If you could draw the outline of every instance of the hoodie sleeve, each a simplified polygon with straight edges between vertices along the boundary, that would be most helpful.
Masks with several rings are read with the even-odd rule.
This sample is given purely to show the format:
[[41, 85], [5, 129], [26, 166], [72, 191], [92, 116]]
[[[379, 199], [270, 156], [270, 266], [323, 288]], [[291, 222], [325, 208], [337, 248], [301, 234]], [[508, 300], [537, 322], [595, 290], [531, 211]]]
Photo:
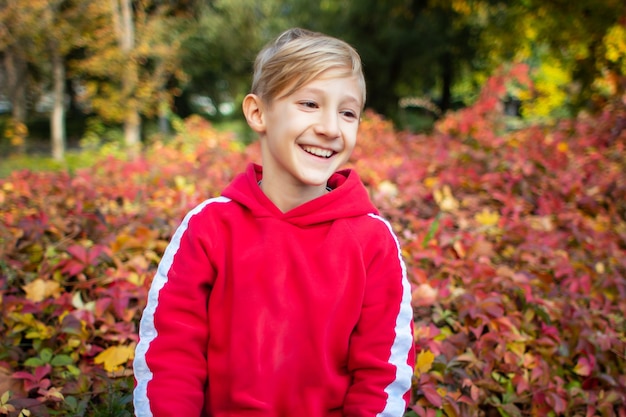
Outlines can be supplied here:
[[215, 199], [205, 202], [188, 213], [171, 240], [160, 263], [149, 292], [147, 305], [142, 316], [134, 362], [135, 387], [134, 396], [135, 415], [139, 417], [160, 417], [176, 415], [200, 416], [203, 408], [207, 376], [206, 350], [209, 336], [207, 306], [214, 272], [208, 256], [208, 244], [203, 232], [206, 228], [199, 213], [209, 204], [219, 200]]
[[353, 381], [344, 403], [344, 417], [371, 416], [402, 417], [408, 405], [415, 359], [413, 340], [413, 315], [410, 303], [410, 289], [398, 241], [387, 221], [376, 215], [370, 215], [377, 223], [368, 250], [370, 254], [367, 270], [367, 279], [361, 315], [351, 337], [348, 365]]

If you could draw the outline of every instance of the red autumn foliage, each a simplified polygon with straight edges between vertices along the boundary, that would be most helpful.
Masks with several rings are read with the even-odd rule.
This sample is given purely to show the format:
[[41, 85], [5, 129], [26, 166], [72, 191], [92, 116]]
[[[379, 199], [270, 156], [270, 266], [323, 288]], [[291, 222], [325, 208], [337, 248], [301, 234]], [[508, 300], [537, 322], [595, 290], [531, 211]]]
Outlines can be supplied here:
[[[476, 105], [444, 117], [429, 136], [398, 132], [379, 115], [367, 113], [361, 126], [360, 143], [350, 163], [357, 168], [383, 214], [390, 219], [402, 242], [413, 289], [416, 348], [424, 357], [415, 372], [413, 416], [464, 416], [581, 415], [626, 416], [626, 158], [626, 108], [617, 100], [600, 114], [564, 120], [552, 126], [534, 126], [507, 131], [500, 104], [507, 82], [529, 83], [524, 67], [517, 67], [490, 80]], [[136, 341], [137, 325], [155, 268], [173, 231], [185, 212], [206, 198], [215, 196], [249, 160], [259, 160], [257, 144], [243, 149], [230, 134], [218, 133], [203, 119], [191, 117], [174, 141], [152, 145], [141, 158], [131, 162], [105, 157], [92, 167], [72, 173], [18, 171], [0, 181], [0, 394], [12, 390], [7, 402], [0, 402], [0, 414], [16, 415], [20, 408], [27, 408], [37, 415], [90, 415], [88, 411], [107, 401], [111, 385], [129, 394], [129, 381], [131, 360], [128, 354]]]

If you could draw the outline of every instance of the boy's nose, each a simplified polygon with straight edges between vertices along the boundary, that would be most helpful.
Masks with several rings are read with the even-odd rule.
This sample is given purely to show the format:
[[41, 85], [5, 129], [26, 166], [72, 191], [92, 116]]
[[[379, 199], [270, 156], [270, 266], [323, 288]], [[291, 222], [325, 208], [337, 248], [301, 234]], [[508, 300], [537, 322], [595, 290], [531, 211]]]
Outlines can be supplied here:
[[320, 115], [320, 119], [316, 125], [316, 133], [325, 136], [330, 139], [334, 139], [340, 135], [339, 122], [339, 114], [332, 112], [324, 112]]

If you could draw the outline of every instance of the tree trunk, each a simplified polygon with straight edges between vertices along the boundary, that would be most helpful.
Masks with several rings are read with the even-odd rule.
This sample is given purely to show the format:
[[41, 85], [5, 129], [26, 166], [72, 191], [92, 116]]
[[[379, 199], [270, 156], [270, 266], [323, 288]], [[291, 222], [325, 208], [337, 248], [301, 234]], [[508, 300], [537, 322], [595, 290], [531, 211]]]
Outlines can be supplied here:
[[159, 132], [165, 137], [169, 136], [171, 132], [170, 133], [169, 118], [169, 106], [167, 102], [161, 102], [159, 105], [159, 115], [158, 120]]
[[125, 144], [128, 149], [129, 155], [132, 157], [137, 157], [140, 149], [141, 129], [141, 119], [139, 113], [136, 111], [131, 109], [128, 112], [124, 121], [124, 130]]
[[52, 155], [55, 160], [59, 161], [63, 160], [65, 155], [66, 141], [65, 116], [65, 66], [63, 59], [58, 49], [53, 45], [51, 49], [52, 57], [53, 83], [53, 93], [54, 99], [53, 108], [50, 121], [52, 148]]
[[122, 35], [121, 45], [122, 50], [126, 53], [130, 53], [134, 47], [135, 40], [134, 37], [134, 28], [132, 7], [131, 0], [121, 0], [121, 15]]
[[137, 83], [137, 75], [138, 69], [136, 64], [132, 61], [131, 56], [135, 42], [134, 35], [135, 37], [131, 0], [121, 0], [121, 16], [116, 19], [121, 28], [119, 40], [121, 48], [128, 60], [128, 64], [122, 80], [123, 88], [127, 101], [128, 108], [126, 117], [124, 121], [124, 130], [125, 144], [129, 149], [132, 156], [136, 156], [140, 146], [141, 134], [141, 120], [137, 110], [134, 97], [134, 93]]
[[10, 138], [12, 144], [18, 152], [25, 152], [25, 143], [28, 132], [25, 122], [27, 115], [26, 88], [26, 78], [27, 68], [26, 61], [15, 48], [9, 46], [4, 51], [4, 67], [6, 72], [7, 88], [6, 90], [12, 107], [12, 117], [13, 133]]
[[441, 57], [442, 73], [442, 79], [441, 102], [440, 107], [443, 114], [452, 107], [452, 96], [451, 92], [453, 81], [454, 73], [453, 62], [452, 57], [450, 53], [446, 53]]
[[26, 107], [26, 75], [27, 69], [26, 62], [20, 54], [12, 47], [8, 47], [4, 52], [4, 61], [6, 73], [8, 97], [12, 106], [12, 116], [15, 121], [22, 123], [26, 121], [27, 110]]

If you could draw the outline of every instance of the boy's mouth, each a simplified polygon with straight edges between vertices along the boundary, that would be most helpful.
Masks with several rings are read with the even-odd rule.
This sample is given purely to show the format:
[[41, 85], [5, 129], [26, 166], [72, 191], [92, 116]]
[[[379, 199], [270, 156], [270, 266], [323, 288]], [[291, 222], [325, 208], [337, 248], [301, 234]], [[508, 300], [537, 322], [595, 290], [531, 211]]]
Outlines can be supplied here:
[[323, 158], [329, 158], [335, 153], [331, 150], [321, 148], [313, 146], [306, 145], [302, 146], [301, 146], [304, 151], [310, 154]]

